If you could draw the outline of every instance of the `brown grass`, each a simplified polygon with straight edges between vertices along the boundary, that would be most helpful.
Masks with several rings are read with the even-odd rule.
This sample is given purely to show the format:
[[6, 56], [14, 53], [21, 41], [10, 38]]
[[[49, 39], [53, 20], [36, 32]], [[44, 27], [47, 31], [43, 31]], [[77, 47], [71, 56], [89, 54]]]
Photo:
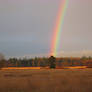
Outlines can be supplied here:
[[0, 70], [0, 92], [92, 92], [92, 69], [87, 69], [88, 68], [84, 69], [51, 69], [51, 70], [49, 69], [45, 70], [47, 69], [35, 70]]
[[41, 69], [41, 67], [5, 67], [7, 68], [2, 68], [2, 70], [23, 70], [36, 69]]
[[65, 67], [63, 68], [72, 69], [86, 69], [88, 67], [86, 66], [75, 66], [73, 67]]

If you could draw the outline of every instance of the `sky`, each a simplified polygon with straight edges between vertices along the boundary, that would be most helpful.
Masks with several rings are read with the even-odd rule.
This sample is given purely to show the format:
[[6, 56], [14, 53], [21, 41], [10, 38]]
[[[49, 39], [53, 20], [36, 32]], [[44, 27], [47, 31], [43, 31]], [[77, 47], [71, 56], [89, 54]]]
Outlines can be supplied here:
[[[54, 30], [53, 29], [55, 25], [56, 21], [56, 17], [57, 17], [60, 4], [61, 0], [0, 0], [0, 53], [2, 53], [7, 57], [26, 57], [42, 56], [47, 56], [49, 55], [51, 46], [53, 35]], [[92, 40], [91, 42], [92, 36], [92, 0], [69, 0], [69, 2], [65, 17], [64, 18], [64, 22], [63, 26], [60, 41], [61, 39], [58, 53], [58, 56], [79, 56], [88, 55], [92, 56]]]

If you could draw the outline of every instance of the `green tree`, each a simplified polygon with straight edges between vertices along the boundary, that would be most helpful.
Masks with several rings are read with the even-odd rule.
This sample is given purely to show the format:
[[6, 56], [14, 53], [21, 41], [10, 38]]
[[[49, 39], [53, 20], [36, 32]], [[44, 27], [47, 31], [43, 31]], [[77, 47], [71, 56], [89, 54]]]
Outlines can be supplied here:
[[54, 56], [50, 56], [52, 57], [49, 57], [49, 60], [50, 68], [56, 68], [56, 58]]

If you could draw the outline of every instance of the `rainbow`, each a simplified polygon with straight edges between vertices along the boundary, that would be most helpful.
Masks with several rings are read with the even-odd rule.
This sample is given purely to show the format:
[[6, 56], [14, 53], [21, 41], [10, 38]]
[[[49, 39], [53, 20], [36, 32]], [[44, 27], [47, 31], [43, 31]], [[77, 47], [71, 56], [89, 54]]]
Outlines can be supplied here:
[[50, 55], [57, 56], [57, 51], [59, 46], [61, 35], [63, 25], [64, 21], [64, 17], [66, 13], [66, 8], [67, 10], [69, 0], [61, 0], [61, 3], [59, 9], [58, 15], [56, 21], [56, 25], [54, 29], [54, 34], [51, 45], [51, 50]]

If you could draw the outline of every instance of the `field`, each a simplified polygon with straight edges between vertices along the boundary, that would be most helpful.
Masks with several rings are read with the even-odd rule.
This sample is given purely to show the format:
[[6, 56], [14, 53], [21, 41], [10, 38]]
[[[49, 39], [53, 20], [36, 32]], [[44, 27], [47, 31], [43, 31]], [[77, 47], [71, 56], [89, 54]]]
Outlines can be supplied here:
[[0, 92], [92, 92], [92, 69], [88, 68], [89, 69], [85, 68], [87, 69], [39, 69], [37, 70], [33, 69], [27, 70], [27, 69], [25, 70], [21, 69], [23, 70], [10, 70], [12, 69], [8, 70], [0, 70]]

